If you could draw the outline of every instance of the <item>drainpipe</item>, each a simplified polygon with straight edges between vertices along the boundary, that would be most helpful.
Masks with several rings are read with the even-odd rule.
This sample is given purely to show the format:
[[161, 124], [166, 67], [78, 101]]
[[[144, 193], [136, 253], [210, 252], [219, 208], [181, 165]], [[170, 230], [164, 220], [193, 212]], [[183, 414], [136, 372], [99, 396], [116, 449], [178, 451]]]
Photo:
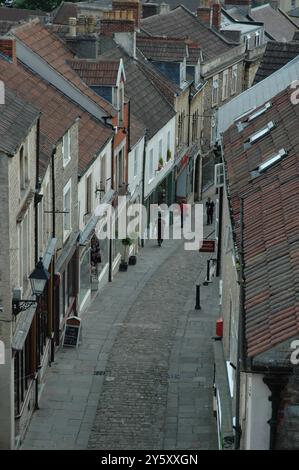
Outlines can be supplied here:
[[[112, 240], [111, 226], [110, 227], [109, 247], [109, 276], [108, 278], [109, 282], [112, 282], [112, 264], [113, 260], [112, 257], [112, 247], [113, 249]], [[114, 147], [115, 131], [112, 138], [111, 150], [112, 154], [111, 163], [111, 188], [114, 189]], [[111, 224], [111, 220], [110, 223]]]
[[240, 423], [240, 406], [241, 384], [241, 367], [244, 368], [245, 360], [244, 322], [244, 285], [245, 281], [244, 276], [244, 205], [244, 200], [241, 196], [240, 201], [240, 254], [239, 252], [240, 259], [239, 282], [240, 287], [239, 304], [239, 314], [238, 337], [237, 357], [236, 372], [236, 392], [235, 415], [236, 420], [235, 425], [235, 431], [236, 435], [235, 442], [235, 450], [240, 450], [240, 446], [242, 431]]
[[[146, 151], [147, 135], [148, 131], [149, 130], [145, 129], [144, 144], [143, 159], [142, 178], [142, 207], [144, 207], [145, 197], [145, 175], [146, 155]], [[144, 225], [143, 227], [144, 222], [142, 219], [142, 232], [141, 245], [142, 249], [144, 246], [144, 240], [143, 236], [144, 232]]]
[[[53, 334], [51, 340], [51, 362], [55, 361], [54, 360], [55, 344], [59, 347], [59, 316], [57, 315], [55, 316], [56, 309], [55, 284], [55, 257], [53, 257], [52, 266], [51, 276], [52, 293], [51, 291], [52, 299], [52, 324], [54, 328]], [[52, 197], [52, 238], [56, 238], [56, 221], [55, 217], [56, 213], [55, 184], [55, 163], [56, 147], [53, 147], [51, 155], [51, 175]]]
[[[40, 201], [40, 198], [38, 193], [40, 189], [39, 174], [39, 162], [40, 140], [40, 117], [37, 121], [36, 138], [36, 179], [35, 186], [34, 209], [34, 216], [35, 222], [34, 233], [35, 251], [34, 249], [35, 257], [35, 267], [37, 264], [39, 259], [38, 256], [39, 249], [38, 240], [38, 205]], [[39, 320], [40, 310], [40, 302], [37, 297], [37, 305], [34, 318], [35, 326], [35, 367], [35, 410], [39, 409], [38, 388], [38, 371], [40, 367], [40, 324]]]

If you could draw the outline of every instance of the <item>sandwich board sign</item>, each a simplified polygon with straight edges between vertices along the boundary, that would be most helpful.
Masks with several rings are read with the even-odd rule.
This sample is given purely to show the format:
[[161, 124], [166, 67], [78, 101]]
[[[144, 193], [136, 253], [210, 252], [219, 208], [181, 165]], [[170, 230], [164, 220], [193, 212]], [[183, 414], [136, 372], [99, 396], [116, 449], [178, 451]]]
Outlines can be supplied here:
[[64, 332], [63, 341], [63, 347], [73, 347], [77, 348], [80, 341], [81, 335], [81, 319], [75, 316], [70, 316], [72, 317], [67, 318]]

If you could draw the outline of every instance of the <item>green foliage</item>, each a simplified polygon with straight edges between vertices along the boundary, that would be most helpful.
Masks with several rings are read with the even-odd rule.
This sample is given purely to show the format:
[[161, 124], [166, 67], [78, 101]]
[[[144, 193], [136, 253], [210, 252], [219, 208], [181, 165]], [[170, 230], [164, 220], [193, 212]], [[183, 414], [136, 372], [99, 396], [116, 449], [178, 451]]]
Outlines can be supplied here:
[[168, 149], [167, 152], [167, 161], [169, 161], [170, 160], [172, 155], [170, 149]]
[[[20, 8], [35, 10], [37, 9], [49, 12], [53, 10], [62, 3], [62, 0], [15, 0], [14, 5], [15, 7]], [[71, 1], [73, 0], [69, 0], [67, 1]]]
[[123, 238], [122, 243], [124, 246], [128, 246], [132, 245], [133, 241], [132, 242], [131, 238], [128, 237], [124, 239]]

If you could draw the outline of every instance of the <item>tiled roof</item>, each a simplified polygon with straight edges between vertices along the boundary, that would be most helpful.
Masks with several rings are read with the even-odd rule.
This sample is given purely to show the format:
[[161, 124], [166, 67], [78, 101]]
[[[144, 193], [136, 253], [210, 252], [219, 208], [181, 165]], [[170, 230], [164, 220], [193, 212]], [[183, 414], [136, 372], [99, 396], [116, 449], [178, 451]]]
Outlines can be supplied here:
[[112, 105], [92, 91], [79, 77], [71, 67], [68, 62], [74, 59], [74, 54], [68, 49], [61, 39], [51, 32], [37, 21], [33, 21], [29, 23], [19, 26], [13, 30], [13, 34], [23, 43], [44, 60], [60, 74], [70, 82], [84, 94], [97, 104], [109, 115], [114, 116], [116, 113]]
[[179, 6], [182, 5], [189, 9], [191, 12], [195, 13], [200, 5], [200, 2], [197, 0], [159, 0], [151, 1], [153, 0], [148, 0], [143, 3], [153, 3], [162, 4], [160, 3], [168, 4], [171, 10], [174, 9]]
[[101, 57], [117, 59], [123, 58], [126, 77], [126, 82], [125, 91], [130, 100], [130, 107], [132, 112], [141, 125], [147, 129], [147, 138], [151, 138], [175, 116], [175, 111], [167, 100], [147, 74], [141, 64], [141, 59], [135, 60], [129, 57], [121, 47], [114, 47]]
[[53, 23], [61, 25], [68, 25], [69, 17], [73, 17], [77, 18], [77, 5], [73, 3], [69, 2], [62, 2], [59, 7], [55, 11], [53, 19]]
[[74, 60], [69, 62], [71, 66], [82, 79], [87, 84], [91, 86], [93, 85], [108, 86], [115, 86], [117, 82], [118, 73], [120, 65], [119, 60], [103, 60], [99, 61], [81, 60]]
[[167, 13], [160, 15], [155, 15], [141, 20], [141, 26], [144, 31], [152, 35], [156, 35], [174, 37], [181, 37], [190, 38], [202, 48], [204, 60], [207, 60], [215, 58], [224, 53], [235, 45], [230, 43], [219, 33], [205, 25], [194, 15], [187, 10], [182, 6], [179, 7]]
[[60, 141], [65, 133], [73, 124], [78, 117], [80, 117], [79, 128], [79, 173], [83, 173], [92, 162], [112, 134], [112, 130], [101, 123], [48, 83], [21, 65], [15, 65], [0, 59], [0, 76], [19, 97], [31, 103], [35, 108], [41, 112], [40, 125], [41, 139], [40, 137], [41, 153], [41, 160], [40, 171], [42, 176], [47, 168], [53, 146]]
[[25, 139], [34, 123], [38, 119], [39, 113], [35, 108], [12, 93], [6, 85], [5, 90], [5, 104], [0, 104], [0, 151], [4, 152], [10, 155], [14, 155]]
[[[248, 357], [252, 357], [262, 352], [269, 350], [274, 346], [299, 333], [299, 218], [298, 214], [299, 200], [299, 135], [298, 131], [299, 115], [299, 106], [291, 103], [292, 89], [287, 89], [271, 100], [272, 106], [263, 114], [256, 118], [239, 133], [236, 123], [226, 131], [223, 138], [224, 151], [231, 202], [233, 226], [237, 236], [237, 243], [240, 250], [240, 196], [244, 196], [244, 261], [245, 291], [245, 332]], [[270, 167], [254, 179], [251, 172], [284, 148], [288, 154], [277, 164]], [[252, 145], [248, 150], [244, 150], [244, 143], [248, 137], [264, 127], [270, 120], [276, 124], [271, 132]]]
[[184, 39], [180, 38], [170, 38], [155, 36], [156, 37], [137, 35], [137, 46], [145, 56], [147, 58], [150, 60], [159, 61], [182, 62], [187, 55], [187, 50], [186, 45]]
[[37, 17], [47, 16], [47, 13], [40, 10], [30, 10], [26, 9], [12, 8], [0, 7], [0, 20], [11, 21], [18, 22], [22, 20], [26, 20], [30, 17], [32, 17], [39, 16]]
[[260, 65], [258, 69], [254, 81], [254, 85], [273, 73], [278, 70], [293, 59], [299, 54], [299, 41], [283, 42], [269, 41], [266, 46], [266, 49], [264, 54]]
[[166, 78], [163, 74], [159, 72], [155, 66], [148, 61], [144, 59], [144, 57], [139, 50], [137, 56], [139, 60], [139, 66], [143, 71], [146, 76], [149, 78], [173, 107], [175, 100], [175, 96], [180, 94], [182, 89], [172, 81]]
[[143, 124], [135, 117], [133, 113], [130, 113], [130, 148], [132, 149], [139, 141], [145, 134], [145, 128]]
[[290, 18], [279, 9], [275, 10], [268, 4], [267, 4], [251, 9], [250, 16], [253, 20], [264, 23], [265, 32], [269, 35], [271, 39], [278, 41], [288, 41], [292, 40], [294, 33], [297, 28], [292, 22]]

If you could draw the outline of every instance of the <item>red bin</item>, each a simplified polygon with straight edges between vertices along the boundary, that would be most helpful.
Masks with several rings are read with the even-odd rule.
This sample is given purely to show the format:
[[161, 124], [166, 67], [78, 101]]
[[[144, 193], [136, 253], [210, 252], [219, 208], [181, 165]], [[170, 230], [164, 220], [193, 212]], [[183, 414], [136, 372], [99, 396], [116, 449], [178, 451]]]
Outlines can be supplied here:
[[223, 319], [222, 317], [218, 319], [216, 323], [216, 336], [221, 337], [222, 339], [223, 335]]

